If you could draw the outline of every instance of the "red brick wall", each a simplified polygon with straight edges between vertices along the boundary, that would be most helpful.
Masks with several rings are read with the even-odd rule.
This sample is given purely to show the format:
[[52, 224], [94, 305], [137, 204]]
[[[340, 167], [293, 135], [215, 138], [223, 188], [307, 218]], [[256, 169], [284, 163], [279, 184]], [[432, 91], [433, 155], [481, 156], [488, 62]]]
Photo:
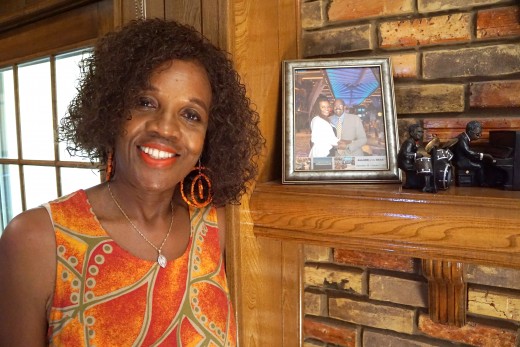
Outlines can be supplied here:
[[404, 347], [453, 346], [461, 345], [466, 346], [507, 347], [519, 346], [520, 340], [517, 336], [520, 320], [520, 270], [470, 265], [465, 268], [468, 287], [467, 324], [461, 328], [437, 324], [430, 320], [428, 314], [427, 282], [421, 272], [420, 260], [384, 254], [377, 254], [315, 246], [305, 246], [304, 289], [304, 314], [303, 329], [306, 347], [317, 346], [371, 347], [388, 346]]
[[[303, 58], [337, 58], [387, 56], [392, 59], [395, 97], [400, 139], [405, 136], [408, 123], [444, 119], [450, 120], [481, 119], [485, 125], [489, 119], [515, 119], [503, 123], [517, 125], [520, 118], [520, 1], [508, 0], [300, 0], [302, 20], [301, 51]], [[520, 346], [520, 339], [517, 335], [520, 324], [520, 270], [469, 265], [467, 269], [468, 293], [468, 324], [461, 329], [432, 323], [427, 314], [427, 285], [416, 259], [327, 248], [306, 246], [304, 321], [305, 346], [350, 346], [354, 347], [391, 346], [407, 347], [446, 346]]]
[[428, 117], [469, 118], [479, 119], [520, 117], [520, 12], [518, 1], [509, 0], [301, 0], [302, 28], [301, 52], [304, 58], [337, 58], [383, 56], [392, 57], [395, 96], [400, 138], [406, 135], [406, 126], [411, 122], [419, 122]]

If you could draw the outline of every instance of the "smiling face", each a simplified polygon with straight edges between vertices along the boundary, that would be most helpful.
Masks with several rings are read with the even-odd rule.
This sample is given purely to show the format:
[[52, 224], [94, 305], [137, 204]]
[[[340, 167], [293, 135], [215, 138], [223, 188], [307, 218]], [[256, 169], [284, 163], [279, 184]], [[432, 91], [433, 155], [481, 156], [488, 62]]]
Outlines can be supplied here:
[[330, 114], [330, 103], [327, 101], [321, 101], [319, 102], [320, 116], [322, 118], [328, 120], [328, 118]]
[[114, 153], [116, 166], [114, 179], [126, 181], [135, 186], [151, 190], [162, 190], [173, 189], [189, 172], [194, 166], [202, 152], [208, 123], [212, 96], [210, 83], [206, 71], [198, 62], [175, 60], [161, 66], [152, 73], [149, 87], [140, 93], [131, 112], [131, 119], [124, 124], [123, 133], [117, 140]]
[[337, 116], [341, 116], [344, 112], [344, 104], [342, 100], [338, 99], [339, 100], [335, 100], [334, 105], [334, 112]]

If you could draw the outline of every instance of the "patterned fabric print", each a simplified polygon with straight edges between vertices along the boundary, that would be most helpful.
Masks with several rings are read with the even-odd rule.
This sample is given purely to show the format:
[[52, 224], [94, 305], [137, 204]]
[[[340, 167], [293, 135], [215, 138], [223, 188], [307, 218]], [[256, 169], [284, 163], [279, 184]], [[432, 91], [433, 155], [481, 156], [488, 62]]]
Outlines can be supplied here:
[[95, 346], [99, 347], [122, 346], [236, 346], [236, 323], [228, 292], [224, 266], [220, 252], [215, 208], [190, 209], [192, 231], [188, 247], [182, 256], [169, 262], [164, 270], [155, 262], [139, 259], [118, 246], [105, 232], [93, 213], [84, 191], [80, 191], [50, 203], [49, 206], [54, 224], [57, 247], [57, 274], [55, 292], [49, 316], [48, 340], [50, 346]]

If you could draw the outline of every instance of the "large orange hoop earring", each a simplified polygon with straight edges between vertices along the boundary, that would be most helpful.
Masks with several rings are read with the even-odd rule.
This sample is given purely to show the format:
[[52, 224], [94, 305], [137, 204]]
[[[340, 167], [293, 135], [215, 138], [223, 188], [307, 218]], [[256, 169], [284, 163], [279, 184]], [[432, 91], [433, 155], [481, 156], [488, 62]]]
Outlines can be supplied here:
[[114, 167], [113, 152], [109, 150], [108, 155], [107, 162], [105, 172], [105, 180], [106, 182], [110, 181], [114, 171]]
[[183, 199], [188, 205], [199, 208], [205, 207], [211, 203], [213, 196], [211, 188], [211, 182], [209, 178], [202, 170], [206, 170], [206, 168], [200, 164], [200, 159], [199, 161], [199, 165], [192, 170], [181, 182], [180, 185], [181, 195]]

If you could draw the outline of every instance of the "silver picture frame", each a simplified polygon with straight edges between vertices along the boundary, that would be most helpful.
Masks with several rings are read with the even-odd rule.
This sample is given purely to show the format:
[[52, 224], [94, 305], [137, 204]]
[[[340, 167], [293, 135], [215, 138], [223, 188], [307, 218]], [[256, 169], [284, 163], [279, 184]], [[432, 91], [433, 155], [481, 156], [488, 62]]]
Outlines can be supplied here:
[[[398, 139], [395, 101], [390, 57], [375, 58], [292, 60], [283, 61], [283, 165], [282, 184], [343, 183], [394, 183], [401, 182], [401, 173], [397, 166]], [[339, 132], [337, 145], [329, 145], [327, 141], [325, 147], [332, 146], [329, 153], [325, 154], [323, 143], [325, 138], [330, 139], [327, 120], [332, 128], [334, 136]], [[348, 115], [339, 116], [333, 112], [341, 113], [340, 103]], [[358, 135], [354, 135], [356, 126]], [[336, 123], [342, 124], [341, 129]], [[340, 122], [336, 119], [345, 119]]]

